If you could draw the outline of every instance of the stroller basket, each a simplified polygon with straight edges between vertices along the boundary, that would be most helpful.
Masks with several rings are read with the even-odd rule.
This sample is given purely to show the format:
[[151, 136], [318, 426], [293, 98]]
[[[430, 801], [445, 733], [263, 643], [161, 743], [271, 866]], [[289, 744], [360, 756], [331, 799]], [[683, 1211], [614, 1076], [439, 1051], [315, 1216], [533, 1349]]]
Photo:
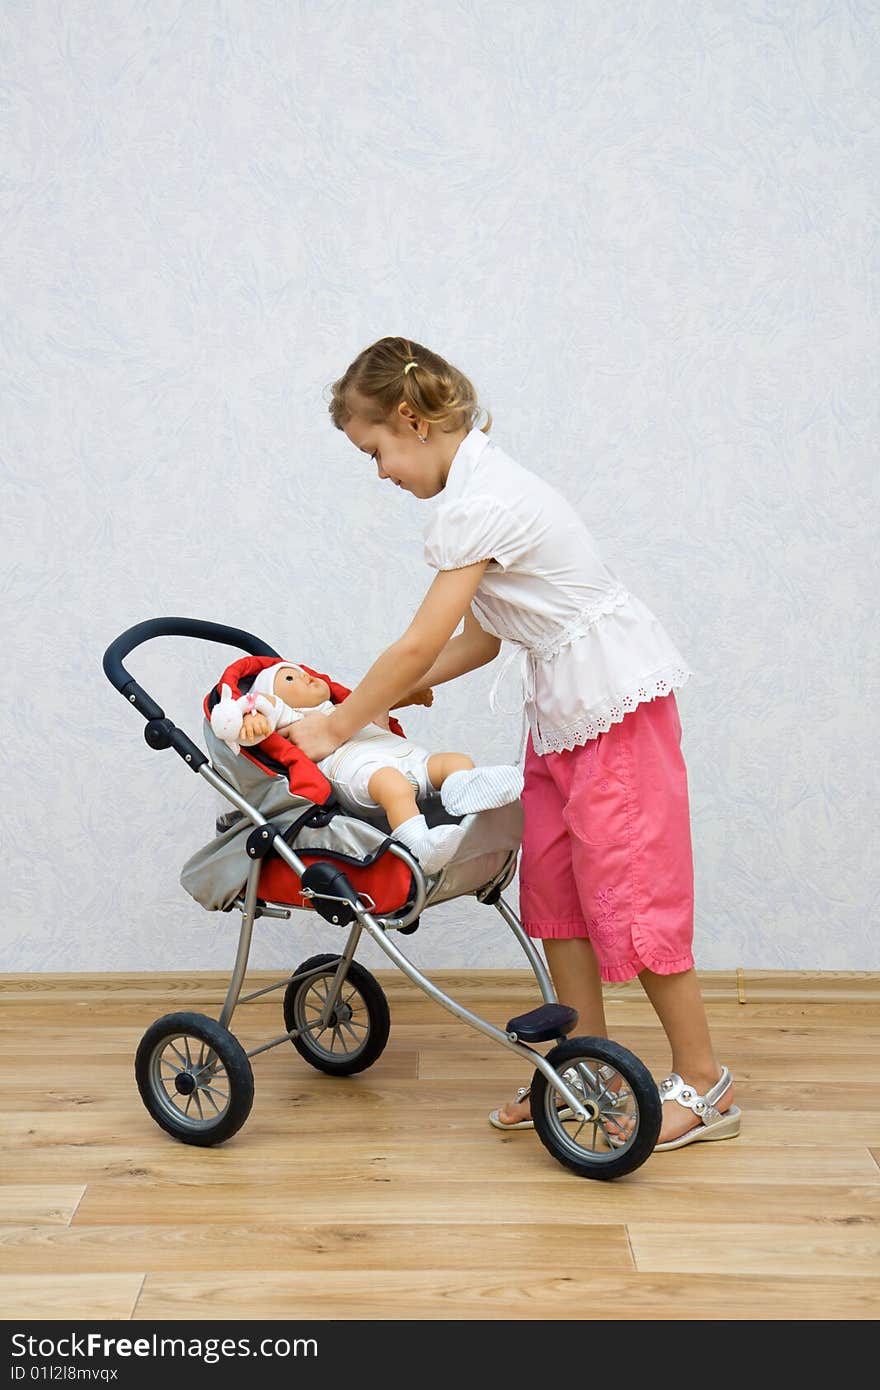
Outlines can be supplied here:
[[[184, 763], [232, 804], [212, 840], [189, 858], [180, 875], [183, 886], [207, 910], [240, 911], [242, 919], [235, 962], [220, 1018], [182, 1011], [164, 1016], [148, 1027], [136, 1052], [135, 1073], [142, 1100], [155, 1121], [174, 1138], [193, 1145], [213, 1145], [231, 1138], [246, 1121], [255, 1095], [251, 1057], [288, 1041], [308, 1064], [328, 1074], [349, 1077], [371, 1066], [383, 1052], [391, 1030], [387, 1000], [377, 979], [354, 956], [364, 931], [409, 980], [443, 1008], [504, 1048], [520, 1053], [534, 1069], [529, 1095], [535, 1130], [552, 1157], [580, 1176], [609, 1180], [633, 1171], [651, 1154], [659, 1134], [661, 1110], [657, 1088], [645, 1065], [626, 1049], [606, 1039], [570, 1036], [577, 1021], [576, 1011], [558, 1003], [543, 959], [502, 894], [515, 872], [522, 827], [521, 803], [456, 818], [448, 816], [435, 798], [418, 803], [428, 822], [459, 822], [466, 831], [453, 862], [434, 875], [425, 875], [417, 858], [395, 839], [382, 812], [352, 815], [331, 796], [321, 804], [291, 792], [286, 771], [256, 757], [235, 756], [204, 720], [205, 753], [125, 669], [124, 661], [136, 647], [162, 636], [184, 636], [234, 647], [253, 656], [282, 658], [270, 645], [244, 630], [195, 619], [168, 617], [144, 621], [122, 633], [105, 650], [102, 667], [109, 681], [145, 720], [144, 736], [151, 749], [173, 748]], [[476, 1015], [439, 988], [408, 959], [393, 937], [416, 930], [426, 909], [465, 895], [494, 907], [520, 942], [544, 1002], [501, 1027]], [[311, 957], [275, 984], [242, 996], [254, 923], [261, 916], [289, 919], [293, 910], [307, 910], [348, 931], [343, 951]], [[247, 1052], [229, 1028], [236, 1006], [282, 988], [284, 1032]], [[557, 1044], [544, 1056], [533, 1044], [553, 1040]]]

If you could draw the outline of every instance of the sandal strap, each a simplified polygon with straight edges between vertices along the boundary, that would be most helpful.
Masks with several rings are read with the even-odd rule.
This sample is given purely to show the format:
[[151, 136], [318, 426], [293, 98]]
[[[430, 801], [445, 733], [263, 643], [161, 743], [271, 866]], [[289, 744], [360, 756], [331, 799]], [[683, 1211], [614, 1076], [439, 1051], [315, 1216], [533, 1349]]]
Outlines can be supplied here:
[[705, 1096], [698, 1095], [694, 1087], [688, 1085], [679, 1074], [673, 1073], [663, 1079], [658, 1088], [662, 1101], [674, 1101], [683, 1107], [691, 1110], [706, 1126], [718, 1123], [724, 1115], [716, 1109], [716, 1103], [723, 1095], [732, 1083], [732, 1076], [727, 1067], [723, 1065], [721, 1077], [707, 1092]]

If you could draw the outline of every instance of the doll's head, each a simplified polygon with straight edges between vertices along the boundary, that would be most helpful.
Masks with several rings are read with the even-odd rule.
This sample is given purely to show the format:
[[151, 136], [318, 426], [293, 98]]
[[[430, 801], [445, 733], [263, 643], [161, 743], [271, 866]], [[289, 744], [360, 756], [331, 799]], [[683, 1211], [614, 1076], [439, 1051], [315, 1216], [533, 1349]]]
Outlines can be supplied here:
[[264, 668], [258, 675], [251, 688], [254, 692], [273, 695], [289, 706], [296, 709], [317, 707], [330, 698], [329, 685], [318, 677], [312, 676], [302, 668], [291, 663], [282, 662], [276, 665]]

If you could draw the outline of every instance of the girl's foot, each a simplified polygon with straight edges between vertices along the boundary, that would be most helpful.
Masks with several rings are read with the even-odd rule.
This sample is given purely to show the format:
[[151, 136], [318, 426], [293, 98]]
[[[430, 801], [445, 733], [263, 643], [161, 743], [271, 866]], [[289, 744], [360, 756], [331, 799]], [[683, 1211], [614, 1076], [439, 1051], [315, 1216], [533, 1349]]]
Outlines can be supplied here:
[[446, 811], [452, 815], [465, 815], [484, 810], [497, 808], [517, 800], [521, 795], [524, 784], [523, 773], [511, 764], [458, 770], [450, 774], [444, 779], [440, 794], [441, 801]]
[[[662, 1105], [662, 1124], [657, 1146], [674, 1141], [691, 1132], [705, 1129], [702, 1119], [689, 1105], [680, 1103], [672, 1098]], [[682, 1092], [682, 1100], [704, 1097], [710, 1099], [713, 1088], [717, 1087], [724, 1074], [724, 1070], [718, 1075], [695, 1074], [685, 1079], [689, 1094]], [[733, 1107], [735, 1089], [732, 1079], [725, 1090], [713, 1102], [715, 1109], [723, 1115]], [[665, 1083], [661, 1083], [660, 1092], [663, 1097]]]
[[[628, 1090], [625, 1083], [618, 1073], [610, 1066], [600, 1065], [598, 1072], [598, 1081], [601, 1088], [598, 1095], [602, 1112], [600, 1123], [606, 1138], [610, 1144], [624, 1141], [632, 1128], [633, 1120], [623, 1109], [613, 1114], [613, 1107], [624, 1105]], [[490, 1114], [490, 1122], [497, 1128], [517, 1128], [532, 1124], [529, 1088], [519, 1088], [515, 1101], [510, 1101]], [[570, 1108], [561, 1099], [556, 1101], [561, 1118], [577, 1122]], [[581, 1090], [580, 1086], [569, 1078], [576, 1090]]]
[[531, 1119], [531, 1108], [528, 1096], [522, 1100], [508, 1102], [497, 1111], [497, 1118], [502, 1126], [513, 1126], [522, 1121]]
[[424, 872], [429, 875], [437, 872], [453, 859], [466, 833], [466, 827], [453, 825], [430, 828], [421, 813], [398, 825], [392, 832], [392, 837], [400, 841], [419, 861]]

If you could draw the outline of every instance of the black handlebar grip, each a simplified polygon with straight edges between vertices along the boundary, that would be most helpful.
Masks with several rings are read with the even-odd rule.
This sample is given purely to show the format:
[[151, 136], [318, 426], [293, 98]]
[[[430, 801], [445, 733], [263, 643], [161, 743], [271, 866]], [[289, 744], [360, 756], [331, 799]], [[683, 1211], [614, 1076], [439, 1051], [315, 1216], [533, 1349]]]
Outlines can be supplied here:
[[211, 622], [180, 617], [164, 617], [145, 621], [135, 625], [118, 636], [107, 648], [103, 657], [103, 670], [109, 681], [147, 719], [164, 719], [164, 712], [132, 678], [123, 664], [124, 658], [137, 646], [161, 636], [183, 636], [216, 642], [239, 648], [252, 655], [281, 657], [271, 646], [247, 631]]
[[[271, 646], [247, 631], [210, 622], [179, 617], [167, 617], [144, 621], [126, 630], [107, 647], [102, 662], [104, 672], [108, 679], [148, 722], [147, 741], [154, 748], [172, 747], [195, 772], [209, 760], [182, 730], [166, 719], [163, 709], [132, 678], [123, 664], [125, 657], [138, 646], [157, 637], [168, 636], [192, 637], [236, 647], [256, 656], [281, 657]], [[162, 721], [162, 728], [150, 728], [151, 721]]]

